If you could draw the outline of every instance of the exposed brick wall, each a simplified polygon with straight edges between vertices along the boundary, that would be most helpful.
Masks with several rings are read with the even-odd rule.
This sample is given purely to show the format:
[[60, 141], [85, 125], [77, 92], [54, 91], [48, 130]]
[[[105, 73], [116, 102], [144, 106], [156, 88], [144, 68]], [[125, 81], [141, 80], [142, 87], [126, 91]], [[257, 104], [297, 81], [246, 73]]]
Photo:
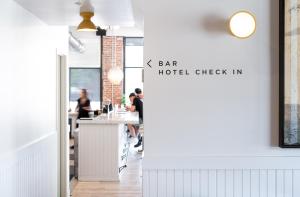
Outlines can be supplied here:
[[[118, 85], [113, 85], [113, 99], [112, 98], [112, 84], [108, 79], [108, 73], [110, 69], [112, 66], [112, 44], [114, 44], [114, 37], [109, 36], [105, 36], [104, 38], [103, 36], [103, 42], [102, 63], [102, 69], [103, 89], [103, 101], [112, 100], [114, 105], [115, 104], [121, 104], [123, 88], [123, 81]], [[123, 37], [116, 37], [116, 66], [121, 68], [123, 70], [123, 41]]]

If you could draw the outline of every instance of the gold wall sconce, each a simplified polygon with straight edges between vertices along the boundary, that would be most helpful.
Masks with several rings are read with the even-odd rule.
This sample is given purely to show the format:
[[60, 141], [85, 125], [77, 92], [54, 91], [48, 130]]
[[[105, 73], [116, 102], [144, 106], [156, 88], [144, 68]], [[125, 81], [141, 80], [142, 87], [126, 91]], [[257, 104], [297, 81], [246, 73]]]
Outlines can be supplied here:
[[256, 21], [255, 16], [251, 13], [247, 11], [238, 11], [238, 12], [232, 15], [229, 22], [229, 27], [231, 32], [233, 36], [243, 39], [244, 38], [248, 38], [254, 34], [256, 30]]

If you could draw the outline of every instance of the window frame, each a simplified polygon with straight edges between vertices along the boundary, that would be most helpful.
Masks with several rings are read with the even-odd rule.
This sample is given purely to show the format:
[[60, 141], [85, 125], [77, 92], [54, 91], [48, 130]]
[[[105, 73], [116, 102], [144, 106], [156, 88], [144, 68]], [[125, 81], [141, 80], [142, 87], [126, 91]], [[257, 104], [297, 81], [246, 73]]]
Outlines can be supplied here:
[[[135, 69], [133, 68], [142, 69], [142, 74], [143, 80], [144, 82], [144, 63], [143, 66], [139, 67], [126, 67], [126, 39], [130, 39], [134, 38], [139, 39], [144, 39], [144, 37], [124, 37], [123, 42], [123, 77], [124, 75], [123, 84], [123, 95], [125, 94], [126, 88], [126, 68]], [[143, 46], [144, 48], [144, 45]]]
[[99, 78], [100, 85], [99, 98], [100, 106], [98, 107], [101, 107], [102, 99], [103, 93], [102, 95], [103, 87], [102, 71], [102, 67], [69, 67], [69, 89], [68, 93], [69, 91], [69, 97], [68, 95], [69, 102], [72, 102], [70, 97], [71, 95], [71, 69], [93, 69], [93, 70], [95, 69], [99, 70], [100, 77]]

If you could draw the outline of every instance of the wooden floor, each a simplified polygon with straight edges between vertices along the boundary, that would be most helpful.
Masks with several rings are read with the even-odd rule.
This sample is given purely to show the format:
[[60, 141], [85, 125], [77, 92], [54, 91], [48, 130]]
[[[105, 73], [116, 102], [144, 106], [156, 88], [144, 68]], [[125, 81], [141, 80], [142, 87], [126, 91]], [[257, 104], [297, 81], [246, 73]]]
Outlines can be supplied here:
[[131, 148], [130, 151], [128, 161], [128, 167], [122, 171], [121, 180], [120, 182], [77, 182], [73, 192], [72, 193], [72, 197], [142, 197], [142, 168], [141, 164], [142, 164], [141, 154], [137, 153], [137, 149]]

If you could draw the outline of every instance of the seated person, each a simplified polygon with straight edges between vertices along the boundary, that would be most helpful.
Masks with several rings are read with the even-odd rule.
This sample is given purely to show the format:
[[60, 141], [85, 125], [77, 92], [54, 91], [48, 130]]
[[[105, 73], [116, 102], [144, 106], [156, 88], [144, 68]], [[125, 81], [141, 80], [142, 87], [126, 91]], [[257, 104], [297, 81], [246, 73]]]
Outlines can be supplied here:
[[137, 97], [142, 101], [143, 101], [144, 97], [144, 96], [141, 89], [140, 88], [136, 88], [135, 91]]
[[129, 124], [127, 125], [130, 132], [130, 135], [133, 137], [137, 137], [139, 141], [138, 142], [134, 147], [139, 147], [142, 143], [142, 138], [140, 134], [139, 133], [139, 124], [141, 124], [143, 123], [143, 102], [137, 97], [135, 93], [131, 93], [129, 96], [130, 101], [132, 104], [129, 108], [127, 105], [126, 109], [129, 111], [134, 112], [138, 112], [139, 114], [139, 123], [138, 125], [133, 125]]

